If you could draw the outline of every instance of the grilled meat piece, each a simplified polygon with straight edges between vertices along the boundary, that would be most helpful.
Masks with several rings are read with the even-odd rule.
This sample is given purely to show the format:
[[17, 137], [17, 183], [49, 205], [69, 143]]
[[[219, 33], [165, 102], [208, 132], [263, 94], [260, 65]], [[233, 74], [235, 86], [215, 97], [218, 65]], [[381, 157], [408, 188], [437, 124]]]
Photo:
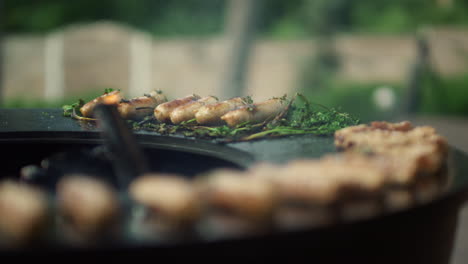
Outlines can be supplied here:
[[246, 105], [246, 101], [240, 97], [236, 97], [231, 99], [216, 103], [210, 104], [203, 106], [199, 109], [195, 115], [197, 123], [205, 125], [220, 125], [224, 123], [221, 117], [228, 112], [242, 106]]
[[45, 229], [49, 212], [48, 204], [46, 194], [41, 190], [34, 187], [8, 180], [0, 182], [0, 244], [4, 244], [8, 246], [20, 246], [33, 240]]
[[75, 175], [65, 175], [57, 184], [58, 209], [59, 213], [62, 217], [67, 230], [80, 240], [95, 237], [96, 235], [108, 232], [115, 223], [115, 217], [117, 217], [119, 212], [119, 202], [116, 193], [112, 187], [98, 179], [85, 175], [73, 174]]
[[139, 97], [126, 101], [124, 100], [118, 104], [118, 110], [122, 118], [130, 120], [140, 120], [147, 116], [151, 115], [154, 111], [155, 107], [167, 101], [166, 97], [160, 92], [156, 91], [152, 91], [151, 93], [145, 96]]
[[248, 177], [241, 172], [230, 169], [216, 169], [203, 176], [198, 180], [197, 185], [198, 192], [204, 208], [204, 215], [203, 222], [207, 227], [209, 235], [215, 235], [234, 236], [251, 232], [260, 232], [270, 227], [272, 215], [276, 204], [274, 187], [270, 182], [260, 178], [252, 177]]
[[378, 156], [376, 159], [387, 171], [391, 171], [391, 181], [396, 184], [401, 185], [409, 184], [413, 183], [419, 174], [433, 174], [440, 170], [444, 165], [448, 154], [448, 145], [446, 139], [436, 133], [435, 129], [429, 126], [413, 127], [409, 122], [405, 122], [394, 124], [383, 122], [375, 122], [370, 125], [362, 125], [345, 128], [340, 130], [335, 133], [335, 146], [348, 152], [366, 153]]
[[168, 102], [163, 103], [157, 106], [154, 110], [154, 114], [155, 118], [161, 122], [170, 122], [171, 120], [171, 113], [177, 108], [181, 106], [197, 100], [201, 97], [197, 95], [191, 95], [180, 99], [176, 99]]
[[[380, 168], [363, 160], [346, 160], [338, 156], [327, 156], [321, 159], [305, 159], [292, 161], [280, 167], [266, 164], [257, 166], [249, 170], [248, 174], [254, 177], [261, 177], [270, 180], [275, 186], [279, 203], [275, 215], [275, 222], [279, 227], [288, 229], [306, 226], [323, 225], [332, 223], [337, 215], [344, 219], [366, 217], [376, 214], [380, 208], [378, 201], [384, 187], [384, 174]], [[338, 215], [332, 208], [339, 208]]]
[[428, 126], [414, 127], [408, 122], [403, 122], [396, 124], [391, 124], [384, 122], [373, 122], [370, 126], [366, 125], [353, 126], [341, 129], [335, 132], [335, 144], [338, 148], [346, 150], [353, 149], [364, 150], [376, 152], [381, 152], [396, 146], [406, 146], [419, 143], [435, 144], [442, 149], [441, 151], [445, 152], [447, 145], [446, 140], [436, 133], [435, 129]]
[[152, 220], [162, 225], [170, 226], [170, 228], [182, 228], [196, 220], [199, 213], [199, 206], [195, 191], [189, 181], [177, 175], [169, 174], [146, 174], [135, 179], [130, 185], [129, 190], [132, 199], [149, 209]]
[[94, 108], [99, 104], [103, 103], [110, 104], [114, 104], [116, 105], [121, 102], [122, 98], [123, 100], [121, 93], [117, 90], [118, 91], [113, 91], [100, 96], [87, 103], [80, 108], [80, 111], [84, 117], [93, 117], [94, 113]]
[[195, 115], [198, 110], [205, 105], [213, 103], [215, 103], [219, 100], [216, 97], [212, 96], [208, 96], [181, 106], [177, 107], [170, 115], [171, 122], [174, 124], [180, 124], [181, 122], [190, 120], [195, 118]]
[[286, 106], [282, 99], [275, 98], [266, 101], [254, 104], [250, 106], [244, 106], [234, 110], [228, 112], [221, 117], [230, 127], [234, 127], [242, 123], [246, 122], [255, 123], [259, 123], [264, 121], [268, 119], [271, 119], [278, 115]]

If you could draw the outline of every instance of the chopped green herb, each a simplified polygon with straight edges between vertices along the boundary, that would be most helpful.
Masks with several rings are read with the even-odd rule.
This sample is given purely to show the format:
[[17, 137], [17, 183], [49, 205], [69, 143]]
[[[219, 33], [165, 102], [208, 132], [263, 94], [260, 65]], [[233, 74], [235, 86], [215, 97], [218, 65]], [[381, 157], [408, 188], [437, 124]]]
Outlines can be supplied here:
[[75, 111], [75, 113], [80, 113], [80, 108], [85, 104], [84, 100], [80, 99], [76, 102], [70, 105], [66, 105], [62, 106], [63, 111], [63, 115], [67, 117], [71, 117], [73, 115], [73, 111]]
[[245, 104], [249, 104], [247, 105], [253, 104], [253, 98], [252, 100], [251, 96], [246, 96], [242, 98]]
[[112, 88], [105, 88], [104, 90], [104, 94], [107, 94], [112, 92], [116, 90]]

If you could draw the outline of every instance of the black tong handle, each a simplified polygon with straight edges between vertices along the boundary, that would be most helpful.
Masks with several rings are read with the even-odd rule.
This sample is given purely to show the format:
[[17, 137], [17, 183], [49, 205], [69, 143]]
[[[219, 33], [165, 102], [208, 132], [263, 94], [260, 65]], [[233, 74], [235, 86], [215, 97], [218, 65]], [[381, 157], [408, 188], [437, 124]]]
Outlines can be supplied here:
[[121, 186], [118, 187], [127, 189], [132, 179], [147, 172], [148, 172], [148, 164], [145, 156], [143, 152], [140, 148], [132, 132], [125, 121], [121, 117], [115, 105], [105, 104], [100, 104], [95, 107], [94, 114], [98, 121], [98, 127], [100, 127], [102, 136], [105, 141], [106, 146], [112, 155], [112, 162], [119, 185]]

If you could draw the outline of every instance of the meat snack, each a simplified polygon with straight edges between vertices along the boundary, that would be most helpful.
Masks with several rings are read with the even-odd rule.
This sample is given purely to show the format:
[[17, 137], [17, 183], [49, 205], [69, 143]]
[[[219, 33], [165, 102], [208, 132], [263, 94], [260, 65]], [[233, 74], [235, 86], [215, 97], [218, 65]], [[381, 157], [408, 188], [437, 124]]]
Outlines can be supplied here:
[[149, 236], [156, 235], [164, 236], [167, 235], [180, 235], [185, 232], [190, 231], [192, 225], [198, 218], [200, 209], [198, 200], [193, 187], [190, 181], [178, 175], [170, 174], [153, 173], [143, 175], [135, 179], [129, 187], [129, 191], [131, 198], [139, 204], [145, 207], [146, 211], [142, 220], [135, 224], [141, 227], [136, 233], [147, 232]]
[[235, 236], [247, 233], [261, 232], [267, 230], [271, 225], [271, 219], [275, 206], [275, 192], [272, 184], [265, 180], [260, 178], [248, 177], [239, 171], [228, 169], [216, 169], [206, 174], [200, 176], [196, 183], [199, 197], [202, 203], [203, 211], [202, 227], [208, 236]]
[[[379, 176], [382, 181], [379, 189], [375, 196], [378, 197], [378, 203], [382, 202], [382, 210], [387, 211], [391, 211], [410, 206], [414, 203], [413, 195], [409, 187], [410, 182], [406, 181], [397, 183], [394, 179], [398, 177], [398, 174], [406, 174], [404, 167], [395, 160], [384, 156], [370, 155], [366, 155], [356, 152], [346, 152], [327, 157], [323, 158], [327, 160], [328, 166], [334, 166], [328, 161], [335, 159], [335, 162], [340, 162], [345, 168], [349, 163], [349, 170], [355, 171], [356, 165], [362, 169], [368, 168], [368, 170], [377, 171]], [[360, 180], [364, 181], [365, 177]], [[360, 178], [356, 178], [357, 181]]]
[[197, 100], [200, 99], [200, 96], [193, 94], [195, 95], [190, 95], [180, 99], [176, 99], [159, 105], [154, 109], [154, 115], [157, 120], [161, 122], [170, 122], [171, 120], [171, 113], [177, 108], [181, 106]]
[[251, 105], [244, 106], [234, 110], [228, 112], [221, 117], [230, 127], [234, 127], [240, 124], [247, 122], [256, 123], [260, 123], [266, 120], [275, 118], [286, 106], [285, 101], [279, 98], [274, 98], [269, 100]]
[[212, 103], [216, 103], [218, 100], [216, 97], [212, 96], [208, 96], [178, 107], [170, 114], [170, 118], [172, 123], [175, 124], [179, 124], [185, 121], [188, 121], [195, 118], [195, 115], [201, 107]]
[[398, 146], [409, 146], [417, 144], [432, 144], [438, 147], [441, 155], [446, 154], [447, 150], [447, 143], [445, 139], [436, 133], [435, 128], [427, 126], [413, 127], [411, 123], [407, 121], [393, 124], [386, 122], [373, 122], [369, 125], [364, 125], [352, 126], [335, 131], [335, 144], [339, 149], [346, 150], [356, 149], [361, 151], [384, 152], [390, 148]]
[[35, 187], [9, 180], [5, 180], [0, 183], [0, 245], [11, 247], [21, 246], [38, 238], [46, 229], [49, 216], [49, 208], [46, 194], [41, 190]]
[[203, 106], [199, 109], [195, 115], [196, 120], [198, 124], [207, 125], [220, 125], [225, 122], [220, 118], [226, 113], [239, 107], [247, 104], [246, 100], [241, 97], [236, 97], [221, 102], [210, 104]]
[[158, 91], [153, 91], [144, 96], [135, 98], [128, 100], [122, 100], [118, 105], [118, 110], [121, 117], [128, 120], [140, 120], [147, 116], [151, 115], [156, 107], [157, 106], [167, 101], [166, 97], [162, 92]]
[[58, 213], [60, 217], [60, 224], [63, 228], [65, 236], [73, 243], [92, 242], [92, 240], [100, 235], [111, 233], [113, 228], [118, 222], [120, 207], [119, 201], [115, 190], [108, 184], [98, 179], [87, 175], [75, 174], [71, 175], [65, 175], [57, 184], [57, 203]]
[[294, 160], [285, 165], [281, 171], [283, 177], [276, 179], [282, 203], [283, 212], [279, 212], [277, 220], [278, 224], [283, 227], [299, 227], [305, 225], [322, 225], [331, 223], [335, 221], [356, 219], [369, 217], [378, 213], [380, 209], [379, 200], [384, 184], [384, 175], [379, 169], [365, 162], [350, 162], [338, 156], [332, 155], [316, 160], [312, 159]]
[[123, 98], [121, 92], [117, 90], [110, 92], [102, 95], [83, 105], [80, 109], [81, 114], [85, 117], [93, 117], [94, 113], [94, 108], [99, 104], [104, 103], [109, 104], [113, 104], [118, 105], [116, 104], [120, 103]]
[[261, 139], [302, 134], [323, 135], [332, 135], [337, 129], [360, 123], [358, 119], [347, 113], [341, 112], [331, 108], [323, 107], [316, 109], [315, 104], [299, 93], [291, 97], [285, 95], [260, 102], [254, 102], [249, 96], [224, 99], [220, 101], [214, 96], [206, 96], [202, 98], [195, 94], [183, 97], [167, 102], [165, 96], [160, 92], [155, 91], [151, 94], [128, 100], [114, 95], [105, 90], [106, 94], [88, 103], [82, 108], [84, 116], [80, 116], [78, 109], [83, 103], [82, 99], [72, 104], [62, 106], [64, 116], [79, 120], [83, 123], [96, 121], [92, 116], [92, 108], [99, 103], [116, 104], [121, 117], [126, 120], [133, 131], [146, 131], [166, 135], [176, 135], [201, 139], [212, 139], [220, 142], [251, 141]]
[[405, 205], [407, 200], [423, 202], [431, 199], [444, 188], [444, 170], [446, 166], [448, 151], [448, 145], [446, 139], [439, 135], [433, 127], [427, 126], [414, 127], [409, 121], [399, 123], [379, 122], [373, 122], [369, 125], [352, 126], [335, 132], [335, 144], [338, 149], [353, 153], [355, 156], [364, 155], [370, 156], [369, 161], [381, 167], [387, 174], [386, 180], [389, 190], [386, 200], [390, 207], [394, 207], [398, 204]]
[[409, 181], [411, 177], [415, 177], [419, 173], [434, 174], [443, 166], [447, 157], [448, 149], [448, 145], [446, 139], [436, 133], [435, 129], [429, 126], [413, 127], [408, 121], [395, 124], [385, 122], [374, 122], [368, 125], [353, 126], [339, 130], [335, 132], [335, 145], [340, 149], [347, 151], [354, 151], [371, 154], [387, 156], [397, 160], [395, 162], [406, 162], [406, 167], [413, 167], [412, 174], [409, 169], [405, 170], [400, 170], [403, 174], [395, 174], [395, 181]]

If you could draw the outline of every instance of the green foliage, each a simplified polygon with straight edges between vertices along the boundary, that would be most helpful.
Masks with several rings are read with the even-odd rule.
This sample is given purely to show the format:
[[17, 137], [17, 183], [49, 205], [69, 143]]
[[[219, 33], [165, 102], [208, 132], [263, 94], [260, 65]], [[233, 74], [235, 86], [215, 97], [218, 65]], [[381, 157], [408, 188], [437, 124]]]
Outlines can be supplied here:
[[298, 20], [293, 18], [288, 17], [286, 18], [280, 19], [279, 21], [275, 23], [275, 26], [271, 28], [270, 32], [267, 32], [268, 36], [274, 39], [289, 39], [306, 38], [308, 35], [308, 33]]
[[[200, 36], [219, 33], [223, 30], [225, 9], [227, 0], [140, 0], [136, 1], [120, 0], [82, 0], [78, 1], [46, 0], [37, 1], [29, 0], [5, 0], [5, 8], [3, 22], [5, 32], [46, 32], [72, 23], [102, 20], [112, 20], [127, 24], [149, 32], [156, 36], [175, 36], [179, 35], [194, 36]], [[390, 33], [412, 32], [422, 25], [468, 25], [468, 2], [461, 0], [453, 0], [453, 7], [443, 8], [438, 5], [435, 0], [357, 0], [353, 1], [343, 0], [263, 0], [264, 8], [260, 18], [259, 29], [262, 35], [277, 38], [301, 38], [318, 32], [335, 31]]]
[[381, 110], [375, 102], [373, 98], [374, 93], [378, 88], [383, 86], [390, 87], [398, 99], [401, 92], [401, 85], [390, 83], [367, 83], [351, 82], [331, 81], [327, 84], [330, 85], [320, 90], [312, 89], [304, 89], [302, 92], [314, 101], [337, 109], [359, 117], [363, 122], [367, 122], [375, 120], [389, 120], [395, 117], [400, 103], [397, 99], [397, 101], [394, 109], [390, 110]]
[[173, 0], [169, 1], [157, 0], [140, 0], [136, 1], [120, 0], [102, 0], [98, 1], [90, 0], [71, 1], [51, 0], [34, 1], [30, 0], [5, 0], [4, 30], [9, 33], [18, 32], [45, 32], [74, 23], [104, 20], [112, 20], [130, 25], [158, 36], [189, 35], [201, 35], [217, 33], [222, 27], [225, 1], [219, 0], [204, 1], [196, 0]]
[[468, 116], [468, 95], [467, 91], [468, 83], [468, 74], [457, 76], [458, 77], [440, 79], [426, 78], [423, 83], [424, 84], [421, 96], [420, 113], [436, 114], [461, 115]]
[[454, 0], [452, 6], [445, 8], [438, 5], [435, 0], [357, 0], [353, 1], [343, 0], [303, 0], [282, 6], [284, 13], [276, 13], [266, 10], [275, 14], [275, 18], [269, 17], [268, 32], [276, 37], [283, 36], [287, 38], [303, 38], [305, 32], [309, 35], [322, 34], [330, 32], [356, 32], [379, 33], [402, 33], [415, 32], [418, 28], [430, 25], [468, 25], [468, 1]]
[[350, 8], [350, 27], [351, 31], [378, 33], [396, 33], [413, 32], [422, 26], [431, 25], [468, 25], [468, 14], [462, 10], [468, 9], [468, 2], [461, 0], [457, 1], [453, 0], [453, 6], [445, 8], [440, 7], [435, 0], [383, 0], [379, 1], [367, 0], [360, 0]]

